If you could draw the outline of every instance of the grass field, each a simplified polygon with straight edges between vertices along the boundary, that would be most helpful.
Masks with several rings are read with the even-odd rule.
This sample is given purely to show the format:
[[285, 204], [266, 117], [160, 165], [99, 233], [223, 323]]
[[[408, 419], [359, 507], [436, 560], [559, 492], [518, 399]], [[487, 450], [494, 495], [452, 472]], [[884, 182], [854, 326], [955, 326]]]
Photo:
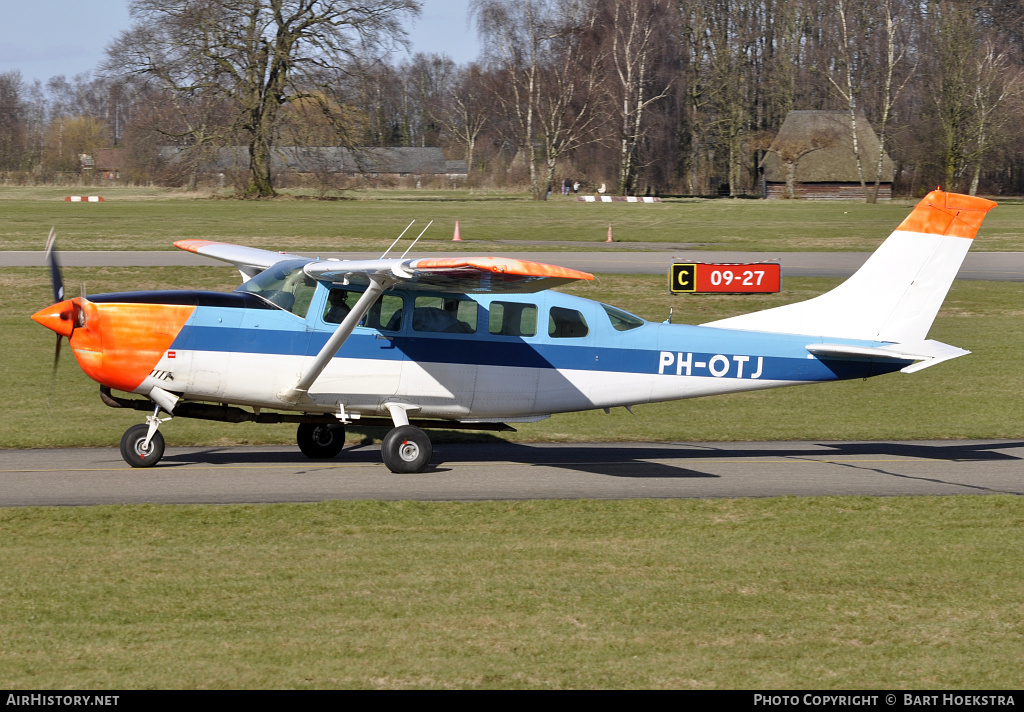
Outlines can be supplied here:
[[[902, 201], [885, 204], [739, 200], [673, 200], [660, 204], [581, 204], [560, 196], [539, 204], [523, 195], [461, 191], [356, 192], [348, 199], [332, 201], [285, 199], [270, 201], [237, 201], [156, 189], [101, 189], [107, 203], [63, 203], [70, 189], [0, 188], [0, 250], [41, 250], [50, 227], [56, 226], [62, 250], [168, 250], [175, 240], [185, 238], [217, 239], [276, 250], [307, 251], [382, 251], [415, 218], [419, 230], [432, 220], [436, 221], [418, 247], [427, 250], [496, 250], [528, 245], [530, 249], [578, 249], [589, 243], [604, 243], [610, 222], [620, 249], [679, 242], [708, 249], [775, 251], [872, 250], [908, 215], [913, 203]], [[985, 251], [1018, 251], [1024, 249], [1024, 202], [1006, 201], [987, 218], [974, 248]], [[465, 244], [451, 243], [456, 220]]]
[[309, 505], [40, 508], [0, 510], [0, 678], [8, 689], [269, 688], [561, 688], [1017, 690], [1024, 684], [1019, 651], [1024, 628], [1020, 583], [1024, 575], [1024, 509], [1019, 497], [791, 498], [758, 500], [486, 503], [332, 502]]
[[[0, 679], [8, 689], [329, 688], [557, 688], [1017, 690], [1022, 687], [1024, 503], [1014, 496], [953, 497], [474, 503], [354, 502], [248, 506], [125, 506], [0, 509]], [[582, 206], [486, 196], [388, 200], [370, 194], [357, 201], [242, 203], [193, 199], [179, 194], [115, 194], [108, 204], [70, 206], [53, 195], [0, 189], [0, 249], [37, 249], [50, 224], [58, 224], [63, 249], [165, 249], [176, 236], [215, 237], [282, 249], [371, 246], [400, 230], [420, 207], [460, 222], [465, 239], [481, 228], [532, 239], [563, 221], [559, 241], [602, 239], [613, 214], [619, 239], [628, 236], [627, 221], [646, 221], [640, 242], [676, 232], [740, 249], [767, 249], [759, 227], [785, 225], [788, 249], [869, 249], [903, 218], [909, 207], [712, 201], [648, 206]], [[556, 416], [509, 436], [521, 440], [899, 439], [1024, 437], [1021, 316], [1024, 285], [1008, 283], [956, 282], [930, 335], [974, 353], [917, 374], [710, 398], [602, 412]], [[0, 269], [0, 448], [85, 445], [112, 447], [141, 414], [106, 409], [66, 348], [52, 391], [50, 385], [54, 336], [27, 318], [51, 300], [45, 269]], [[660, 276], [608, 276], [570, 290], [661, 322], [674, 306], [676, 322], [696, 323], [807, 298], [834, 286], [835, 280], [787, 278], [780, 295], [671, 297]], [[228, 268], [65, 269], [70, 293], [184, 287], [230, 290], [238, 274]], [[294, 427], [219, 424], [178, 419], [162, 427], [169, 445], [294, 442]], [[1024, 210], [994, 210], [980, 238], [1020, 250]]]

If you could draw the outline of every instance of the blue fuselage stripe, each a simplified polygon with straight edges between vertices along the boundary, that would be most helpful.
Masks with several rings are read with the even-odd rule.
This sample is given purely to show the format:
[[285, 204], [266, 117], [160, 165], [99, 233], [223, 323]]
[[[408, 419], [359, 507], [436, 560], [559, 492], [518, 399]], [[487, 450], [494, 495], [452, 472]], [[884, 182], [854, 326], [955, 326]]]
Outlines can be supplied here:
[[[629, 348], [587, 344], [575, 339], [564, 339], [565, 345], [540, 337], [529, 339], [483, 335], [464, 336], [396, 335], [380, 338], [379, 332], [359, 327], [348, 339], [335, 358], [374, 359], [392, 361], [408, 360], [420, 363], [453, 363], [466, 365], [592, 371], [616, 373], [679, 375], [806, 382], [862, 378], [898, 370], [909, 363], [853, 360], [822, 360], [808, 357], [802, 346], [788, 349], [792, 354], [758, 356], [756, 343], [748, 343], [746, 352], [718, 353], [699, 349], [703, 345], [691, 338], [683, 338], [668, 351], [664, 339], [649, 340], [658, 346], [645, 347], [638, 343]], [[330, 336], [329, 332], [286, 329], [186, 325], [171, 348], [200, 351], [299, 356], [312, 356], [318, 353]], [[761, 353], [781, 351], [777, 343]]]

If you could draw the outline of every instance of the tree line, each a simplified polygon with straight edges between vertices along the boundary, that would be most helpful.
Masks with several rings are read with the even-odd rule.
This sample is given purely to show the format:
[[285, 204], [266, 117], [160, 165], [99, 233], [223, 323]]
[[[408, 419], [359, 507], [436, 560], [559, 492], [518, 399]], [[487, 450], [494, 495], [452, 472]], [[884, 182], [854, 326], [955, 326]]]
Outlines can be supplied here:
[[[441, 146], [447, 158], [467, 161], [471, 186], [528, 188], [541, 200], [568, 178], [618, 194], [750, 195], [759, 193], [759, 164], [790, 110], [839, 110], [872, 126], [895, 165], [895, 193], [914, 196], [934, 187], [992, 194], [1024, 194], [1024, 0], [474, 0], [470, 7], [483, 49], [475, 61], [459, 65], [441, 53], [393, 61], [406, 38], [404, 27], [420, 11], [416, 0], [379, 0], [369, 5], [340, 0], [131, 0], [132, 26], [108, 45], [105, 62], [92, 74], [28, 83], [16, 72], [0, 74], [0, 168], [7, 182], [44, 182], [79, 172], [82, 156], [103, 148], [123, 148], [122, 181], [198, 185], [211, 156], [224, 147], [244, 147], [245, 161], [231, 177], [242, 196], [265, 197], [296, 177], [273, 173], [270, 160], [276, 147]], [[336, 189], [338, 177], [326, 167], [302, 178]], [[868, 173], [877, 156], [858, 156]]]

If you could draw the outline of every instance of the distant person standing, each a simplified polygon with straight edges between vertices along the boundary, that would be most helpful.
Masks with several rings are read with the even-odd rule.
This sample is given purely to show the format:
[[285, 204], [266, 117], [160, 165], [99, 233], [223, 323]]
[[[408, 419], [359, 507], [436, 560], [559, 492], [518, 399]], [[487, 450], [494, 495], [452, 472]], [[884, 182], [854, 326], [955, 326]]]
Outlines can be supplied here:
[[606, 191], [606, 187], [605, 183], [602, 183], [598, 190], [598, 191], [602, 196]]
[[578, 180], [574, 182], [573, 187], [573, 192], [578, 194], [580, 186], [580, 184]]

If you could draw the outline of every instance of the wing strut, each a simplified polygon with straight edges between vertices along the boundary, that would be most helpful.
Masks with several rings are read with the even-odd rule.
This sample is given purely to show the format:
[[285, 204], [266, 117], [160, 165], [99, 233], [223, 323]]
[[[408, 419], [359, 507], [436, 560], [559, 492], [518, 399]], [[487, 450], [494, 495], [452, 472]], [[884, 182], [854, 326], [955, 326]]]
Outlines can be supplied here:
[[279, 395], [283, 400], [293, 403], [305, 394], [336, 354], [379, 296], [387, 287], [378, 275], [370, 275], [368, 287], [313, 360], [306, 368], [293, 386], [283, 391]]

